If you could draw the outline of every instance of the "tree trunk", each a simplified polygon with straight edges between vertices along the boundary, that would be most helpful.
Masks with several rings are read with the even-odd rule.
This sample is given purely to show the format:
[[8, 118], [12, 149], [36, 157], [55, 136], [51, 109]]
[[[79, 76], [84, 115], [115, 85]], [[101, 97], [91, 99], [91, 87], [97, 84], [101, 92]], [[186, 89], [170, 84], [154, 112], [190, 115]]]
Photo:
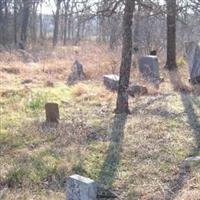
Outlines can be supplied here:
[[167, 6], [167, 59], [165, 68], [169, 69], [167, 70], [172, 70], [177, 68], [176, 61], [176, 13], [176, 0], [166, 0]]
[[36, 43], [37, 41], [37, 12], [39, 3], [38, 2], [34, 2], [36, 3], [33, 3], [32, 11], [31, 14], [32, 12], [31, 19], [31, 38], [33, 43]]
[[3, 45], [6, 45], [9, 41], [9, 32], [8, 27], [9, 25], [8, 20], [9, 16], [9, 12], [8, 9], [9, 11], [8, 5], [9, 7], [9, 2], [6, 0], [4, 2], [4, 13], [3, 20], [2, 35], [2, 41]]
[[68, 23], [67, 25], [68, 19], [69, 4], [70, 0], [67, 0], [67, 2], [65, 2], [65, 7], [64, 22], [64, 41], [63, 42], [65, 46], [67, 42], [67, 27]]
[[140, 48], [139, 44], [140, 42], [139, 43], [140, 33], [140, 18], [141, 6], [139, 3], [137, 11], [136, 10], [136, 4], [135, 0], [134, 1], [134, 12], [135, 10], [136, 12], [136, 13], [134, 17], [135, 24], [134, 22], [135, 27], [134, 25], [133, 38], [133, 45], [135, 53], [137, 53], [137, 52]]
[[67, 33], [68, 36], [67, 37], [68, 40], [71, 40], [71, 26], [72, 16], [70, 15], [68, 19], [67, 30], [68, 28]]
[[22, 19], [21, 34], [21, 42], [20, 47], [21, 49], [25, 49], [26, 47], [27, 40], [28, 24], [30, 13], [30, 4], [29, 0], [23, 0], [23, 12]]
[[57, 0], [56, 11], [56, 13], [54, 17], [54, 27], [53, 42], [53, 46], [55, 47], [57, 45], [58, 41], [59, 25], [60, 14], [61, 0]]
[[111, 50], [114, 50], [117, 42], [117, 33], [118, 27], [119, 23], [118, 25], [117, 15], [114, 15], [110, 17], [110, 24], [111, 28], [110, 33], [110, 38], [109, 45]]
[[75, 45], [79, 45], [78, 44], [80, 41], [80, 37], [81, 23], [81, 19], [80, 18], [82, 17], [78, 16], [77, 17], [77, 30], [76, 34]]
[[16, 46], [17, 44], [17, 0], [14, 0], [14, 42]]
[[0, 1], [0, 42], [2, 45], [3, 41], [3, 37], [4, 23], [4, 19], [3, 21], [4, 17], [3, 10], [4, 6], [3, 5], [4, 2]]
[[132, 56], [132, 20], [133, 16], [134, 4], [133, 0], [126, 0], [125, 3], [124, 15], [123, 20], [123, 38], [122, 57], [120, 69], [120, 77], [118, 91], [117, 104], [115, 112], [118, 113], [130, 113], [128, 103], [128, 94], [127, 90], [129, 85], [130, 73], [131, 64]]
[[42, 3], [40, 3], [40, 13], [39, 17], [40, 31], [40, 39], [42, 42], [44, 38], [43, 29], [43, 21], [42, 8]]

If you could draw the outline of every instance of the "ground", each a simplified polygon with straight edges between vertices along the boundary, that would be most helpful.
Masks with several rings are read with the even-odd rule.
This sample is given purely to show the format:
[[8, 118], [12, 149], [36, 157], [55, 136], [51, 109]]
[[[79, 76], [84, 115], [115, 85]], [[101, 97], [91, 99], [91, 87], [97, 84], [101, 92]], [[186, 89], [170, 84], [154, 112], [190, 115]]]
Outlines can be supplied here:
[[[178, 61], [180, 73], [169, 73], [163, 69], [161, 61], [161, 73], [165, 80], [158, 90], [148, 85], [149, 94], [141, 97], [129, 98], [132, 115], [115, 115], [114, 111], [116, 99], [116, 94], [105, 89], [102, 83], [102, 74], [117, 72], [119, 64], [119, 51], [111, 52], [101, 45], [84, 44], [79, 47], [70, 46], [59, 48], [53, 52], [35, 50], [32, 54], [39, 57], [37, 63], [26, 62], [15, 51], [10, 53], [4, 52], [0, 53], [1, 86], [0, 90], [1, 100], [0, 164], [0, 200], [31, 200], [58, 200], [65, 199], [64, 184], [66, 177], [75, 173], [89, 177], [113, 190], [121, 199], [130, 200], [138, 199], [145, 200], [150, 199], [155, 200], [159, 199], [194, 200], [200, 199], [200, 167], [199, 163], [192, 165], [186, 165], [184, 160], [188, 157], [200, 155], [200, 99], [198, 87], [193, 88], [188, 82], [187, 65], [181, 56]], [[72, 63], [78, 57], [85, 67], [88, 80], [72, 86], [65, 85]], [[58, 102], [60, 110], [60, 123], [56, 125], [49, 125], [45, 124], [44, 106], [46, 102]], [[141, 82], [136, 76], [137, 72], [132, 70], [132, 82]], [[28, 78], [33, 82], [25, 84], [21, 83]], [[54, 87], [49, 86], [48, 81], [53, 83]]]

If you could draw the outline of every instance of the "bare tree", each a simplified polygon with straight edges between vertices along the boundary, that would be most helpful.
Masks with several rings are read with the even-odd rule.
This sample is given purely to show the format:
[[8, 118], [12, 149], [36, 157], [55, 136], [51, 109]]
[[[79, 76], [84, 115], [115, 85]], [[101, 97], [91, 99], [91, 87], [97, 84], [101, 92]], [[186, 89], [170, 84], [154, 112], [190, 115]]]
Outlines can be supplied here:
[[54, 26], [53, 41], [53, 46], [55, 47], [57, 45], [58, 41], [59, 27], [60, 12], [61, 4], [62, 0], [56, 0], [56, 12], [54, 16]]
[[30, 12], [31, 1], [29, 0], [25, 0], [21, 1], [23, 2], [23, 9], [22, 22], [21, 31], [21, 35], [20, 39], [21, 39], [20, 43], [20, 47], [21, 49], [25, 49], [26, 47], [27, 40], [28, 28], [28, 24], [29, 20]]
[[70, 0], [65, 0], [64, 3], [64, 41], [63, 42], [65, 46], [67, 42], [67, 27], [68, 29], [67, 24], [69, 21], [69, 6]]
[[167, 6], [167, 57], [166, 66], [165, 66], [168, 70], [172, 70], [177, 68], [176, 59], [176, 12], [177, 14], [176, 5], [176, 0], [166, 0]]
[[134, 7], [134, 1], [132, 0], [126, 0], [125, 3], [124, 13], [123, 22], [123, 38], [122, 57], [120, 69], [120, 77], [118, 91], [117, 103], [115, 112], [118, 113], [130, 113], [129, 109], [128, 100], [128, 94], [127, 90], [129, 85], [130, 73], [131, 64], [132, 56], [132, 22]]

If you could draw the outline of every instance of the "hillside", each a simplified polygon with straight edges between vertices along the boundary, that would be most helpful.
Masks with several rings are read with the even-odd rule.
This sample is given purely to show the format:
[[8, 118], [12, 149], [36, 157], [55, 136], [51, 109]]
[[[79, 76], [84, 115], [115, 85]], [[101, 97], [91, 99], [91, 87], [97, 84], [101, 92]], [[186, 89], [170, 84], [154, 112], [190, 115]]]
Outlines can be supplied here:
[[[158, 90], [145, 83], [149, 90], [149, 95], [130, 98], [131, 115], [126, 116], [114, 114], [116, 99], [116, 94], [105, 89], [102, 82], [102, 74], [118, 73], [119, 67], [120, 54], [118, 50], [111, 52], [104, 46], [97, 47], [91, 44], [83, 44], [79, 47], [73, 47], [59, 48], [53, 52], [35, 50], [29, 53], [37, 58], [38, 62], [25, 62], [24, 57], [19, 53], [14, 51], [10, 53], [4, 52], [0, 53], [1, 86], [0, 90], [1, 120], [0, 145], [0, 199], [4, 200], [39, 199], [58, 200], [65, 199], [64, 188], [64, 181], [67, 176], [76, 173], [89, 177], [111, 188], [122, 199], [130, 200], [139, 199], [155, 199], [198, 200], [200, 195], [200, 165], [185, 165], [185, 158], [192, 156], [200, 156], [200, 104], [199, 87], [192, 88], [187, 79], [187, 64], [181, 56], [178, 61], [180, 74], [176, 73], [169, 74], [163, 68], [163, 59], [160, 59], [161, 74], [165, 81], [160, 86]], [[71, 86], [65, 84], [73, 62], [77, 58], [84, 64], [88, 80]], [[61, 119], [59, 125], [45, 125], [45, 117], [44, 106], [46, 102], [57, 102], [59, 106]], [[132, 82], [144, 84], [140, 79], [136, 78], [137, 70], [133, 67], [132, 74]], [[50, 87], [49, 82], [53, 83], [54, 87]]]

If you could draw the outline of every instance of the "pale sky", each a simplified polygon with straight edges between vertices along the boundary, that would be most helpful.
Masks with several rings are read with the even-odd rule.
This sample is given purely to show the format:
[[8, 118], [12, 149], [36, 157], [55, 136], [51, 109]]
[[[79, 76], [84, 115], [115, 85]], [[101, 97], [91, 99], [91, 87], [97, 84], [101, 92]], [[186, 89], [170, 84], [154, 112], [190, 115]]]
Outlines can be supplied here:
[[[45, 0], [45, 2], [43, 4], [42, 13], [45, 14], [52, 14], [52, 12], [55, 12], [55, 0]], [[159, 2], [160, 4], [164, 4], [165, 0], [155, 0], [155, 2]], [[91, 3], [93, 3], [97, 2], [97, 0], [90, 0]]]

